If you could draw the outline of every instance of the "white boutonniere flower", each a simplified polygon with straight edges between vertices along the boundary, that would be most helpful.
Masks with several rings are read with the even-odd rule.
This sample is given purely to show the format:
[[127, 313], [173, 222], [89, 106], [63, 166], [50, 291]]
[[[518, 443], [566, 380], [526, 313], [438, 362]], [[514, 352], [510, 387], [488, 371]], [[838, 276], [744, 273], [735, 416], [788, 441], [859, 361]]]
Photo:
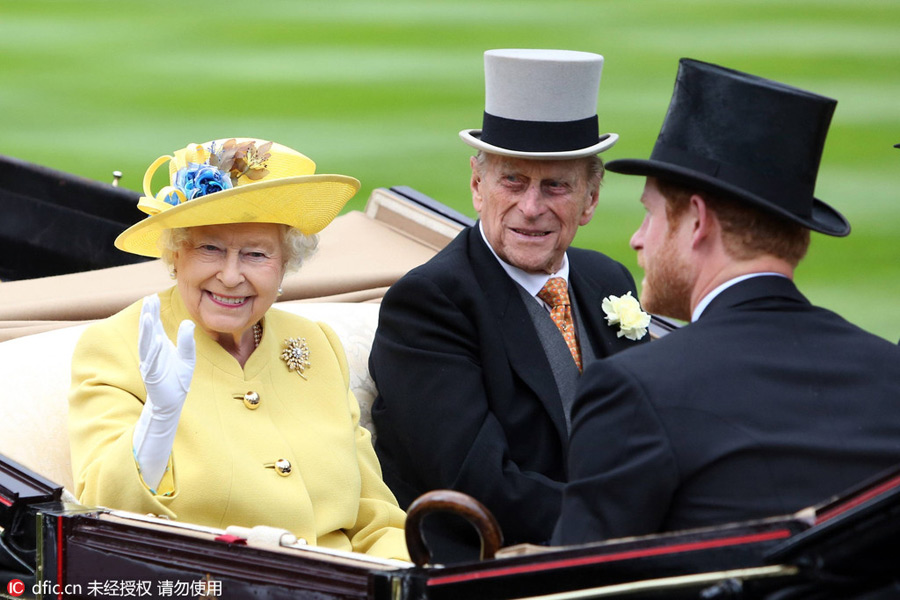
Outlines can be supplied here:
[[603, 299], [602, 308], [606, 314], [606, 318], [609, 325], [619, 325], [618, 337], [625, 337], [631, 340], [639, 340], [646, 334], [651, 320], [650, 315], [643, 311], [637, 299], [633, 297], [630, 291], [622, 296], [615, 296], [611, 295]]

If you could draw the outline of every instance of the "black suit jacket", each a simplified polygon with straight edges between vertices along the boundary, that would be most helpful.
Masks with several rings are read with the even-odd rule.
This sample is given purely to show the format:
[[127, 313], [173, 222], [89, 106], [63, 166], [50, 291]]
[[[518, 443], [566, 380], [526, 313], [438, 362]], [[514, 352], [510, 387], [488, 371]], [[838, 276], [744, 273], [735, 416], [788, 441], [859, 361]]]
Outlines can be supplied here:
[[583, 375], [573, 410], [573, 425], [569, 453], [570, 477], [554, 542], [568, 544], [703, 526], [791, 513], [824, 500], [900, 461], [900, 348], [862, 330], [829, 311], [811, 305], [786, 277], [761, 276], [735, 284], [713, 300], [697, 321], [661, 339], [592, 365]]
[[[497, 516], [507, 543], [548, 541], [559, 511], [565, 469], [565, 450], [568, 436], [563, 408], [551, 369], [518, 288], [486, 246], [477, 225], [460, 233], [448, 246], [426, 264], [416, 268], [392, 286], [384, 298], [368, 367], [379, 391], [372, 412], [377, 434], [376, 447], [386, 480], [403, 508], [425, 491], [446, 488], [464, 491], [484, 503]], [[617, 337], [617, 329], [607, 325], [600, 305], [606, 295], [636, 294], [633, 278], [624, 266], [599, 253], [572, 248], [568, 252], [571, 287], [590, 338], [596, 357], [603, 357], [640, 343]], [[455, 538], [460, 543], [459, 532], [449, 526], [446, 531], [428, 534], [432, 547], [441, 544], [440, 536]], [[463, 557], [452, 550], [441, 559], [450, 562]]]

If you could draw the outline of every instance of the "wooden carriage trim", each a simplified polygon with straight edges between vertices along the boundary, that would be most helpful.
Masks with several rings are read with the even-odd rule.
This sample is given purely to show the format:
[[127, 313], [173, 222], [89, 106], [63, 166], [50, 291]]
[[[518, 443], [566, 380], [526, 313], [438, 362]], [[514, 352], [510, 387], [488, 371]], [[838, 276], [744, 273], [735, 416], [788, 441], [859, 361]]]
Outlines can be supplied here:
[[536, 564], [530, 564], [430, 578], [427, 583], [428, 587], [452, 584], [482, 579], [565, 568], [591, 565], [654, 556], [710, 549], [736, 545], [741, 545], [789, 538], [793, 533], [788, 529], [778, 529], [772, 531], [749, 535], [736, 536], [704, 541], [679, 544], [600, 555], [563, 559]]

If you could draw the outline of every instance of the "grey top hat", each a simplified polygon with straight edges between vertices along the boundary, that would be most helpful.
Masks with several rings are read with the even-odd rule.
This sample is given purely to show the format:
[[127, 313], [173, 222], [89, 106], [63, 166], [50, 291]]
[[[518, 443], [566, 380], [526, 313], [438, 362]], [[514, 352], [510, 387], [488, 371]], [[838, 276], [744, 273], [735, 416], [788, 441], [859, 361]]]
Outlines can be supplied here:
[[712, 64], [681, 58], [671, 102], [650, 158], [614, 160], [607, 164], [608, 170], [618, 173], [659, 177], [746, 202], [827, 235], [844, 236], [850, 233], [850, 225], [842, 214], [813, 195], [818, 170], [827, 132], [837, 101], [771, 80]]
[[517, 49], [487, 50], [484, 55], [485, 73], [485, 109], [482, 128], [462, 130], [459, 135], [464, 142], [480, 150], [496, 154], [531, 159], [569, 159], [597, 154], [613, 146], [619, 138], [615, 133], [598, 134], [597, 99], [603, 61], [601, 54], [563, 50]]

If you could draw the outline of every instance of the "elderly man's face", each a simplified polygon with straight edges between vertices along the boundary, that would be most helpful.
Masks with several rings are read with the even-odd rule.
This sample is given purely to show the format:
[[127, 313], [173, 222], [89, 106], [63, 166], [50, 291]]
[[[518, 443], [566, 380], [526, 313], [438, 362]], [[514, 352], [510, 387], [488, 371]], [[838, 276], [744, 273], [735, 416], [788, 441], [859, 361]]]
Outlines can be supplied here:
[[571, 243], [579, 226], [587, 224], [593, 216], [598, 200], [598, 186], [589, 184], [587, 159], [561, 160], [528, 160], [487, 154], [487, 160], [480, 173], [476, 157], [472, 158], [472, 179], [473, 205], [479, 216], [487, 239], [499, 257], [510, 264], [530, 273], [553, 273], [560, 268], [564, 253]]
[[216, 340], [223, 334], [237, 339], [259, 321], [275, 300], [284, 275], [281, 225], [266, 223], [243, 223], [236, 224], [190, 227], [188, 241], [175, 253], [174, 264], [177, 275], [177, 286], [191, 318]]

